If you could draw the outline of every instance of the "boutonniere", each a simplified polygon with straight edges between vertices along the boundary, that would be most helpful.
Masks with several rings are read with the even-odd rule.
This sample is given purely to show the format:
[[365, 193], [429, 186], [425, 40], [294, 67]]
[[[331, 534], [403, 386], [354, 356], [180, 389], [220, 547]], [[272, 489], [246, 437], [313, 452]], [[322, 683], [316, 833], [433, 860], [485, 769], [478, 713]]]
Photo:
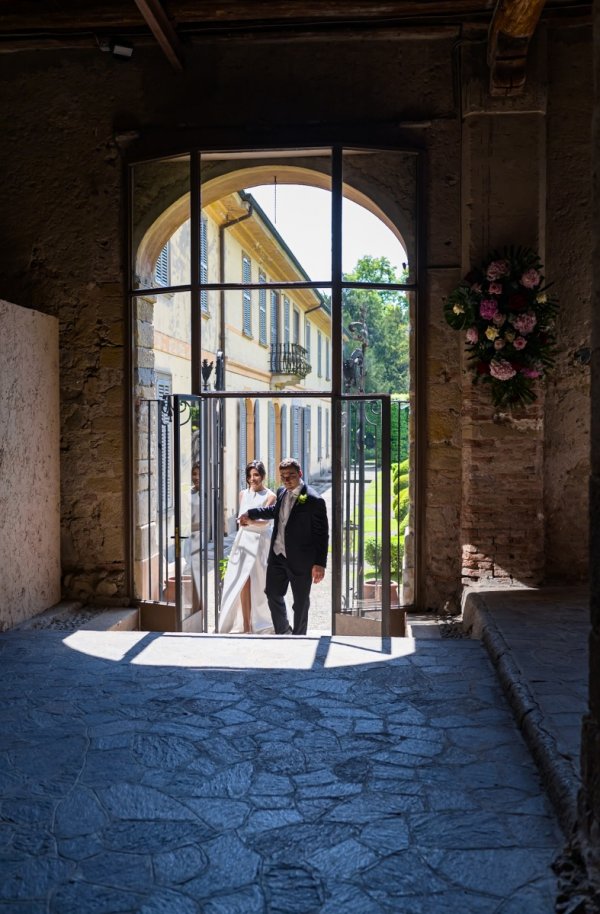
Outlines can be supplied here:
[[301, 505], [306, 503], [308, 496], [305, 492], [297, 496], [297, 503]]

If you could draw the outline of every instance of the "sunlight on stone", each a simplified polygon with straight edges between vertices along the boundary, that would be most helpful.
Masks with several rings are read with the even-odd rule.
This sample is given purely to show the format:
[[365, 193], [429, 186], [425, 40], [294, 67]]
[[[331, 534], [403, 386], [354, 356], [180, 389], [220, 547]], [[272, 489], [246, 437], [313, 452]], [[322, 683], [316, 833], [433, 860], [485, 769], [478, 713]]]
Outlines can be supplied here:
[[106, 660], [123, 661], [129, 653], [129, 662], [136, 665], [221, 669], [311, 669], [317, 667], [332, 668], [381, 662], [415, 653], [415, 643], [413, 638], [341, 637], [310, 637], [296, 638], [271, 636], [253, 637], [229, 635], [225, 636], [178, 633], [119, 632], [103, 632], [77, 631], [64, 639], [64, 644], [77, 652]]

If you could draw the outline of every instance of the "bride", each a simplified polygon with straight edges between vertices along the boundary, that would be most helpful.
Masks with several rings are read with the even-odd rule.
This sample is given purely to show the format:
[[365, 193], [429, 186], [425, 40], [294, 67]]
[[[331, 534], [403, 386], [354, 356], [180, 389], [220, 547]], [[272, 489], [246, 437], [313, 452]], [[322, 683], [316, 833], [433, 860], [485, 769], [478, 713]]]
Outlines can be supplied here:
[[[269, 633], [274, 630], [265, 592], [266, 568], [272, 532], [272, 521], [254, 521], [238, 530], [229, 556], [224, 580], [219, 618], [219, 632]], [[239, 515], [244, 514], [251, 508], [266, 507], [276, 502], [276, 495], [264, 485], [266, 471], [263, 463], [257, 459], [247, 464], [245, 471], [247, 486], [239, 495]]]

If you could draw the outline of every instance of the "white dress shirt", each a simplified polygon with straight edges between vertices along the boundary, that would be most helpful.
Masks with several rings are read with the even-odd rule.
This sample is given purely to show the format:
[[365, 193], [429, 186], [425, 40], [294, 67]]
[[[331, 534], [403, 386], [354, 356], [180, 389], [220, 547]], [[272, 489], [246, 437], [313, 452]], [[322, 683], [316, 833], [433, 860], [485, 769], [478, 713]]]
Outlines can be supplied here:
[[294, 490], [287, 490], [283, 497], [279, 512], [277, 534], [273, 548], [274, 554], [286, 556], [285, 543], [285, 528], [296, 499], [302, 490], [303, 484], [299, 484]]

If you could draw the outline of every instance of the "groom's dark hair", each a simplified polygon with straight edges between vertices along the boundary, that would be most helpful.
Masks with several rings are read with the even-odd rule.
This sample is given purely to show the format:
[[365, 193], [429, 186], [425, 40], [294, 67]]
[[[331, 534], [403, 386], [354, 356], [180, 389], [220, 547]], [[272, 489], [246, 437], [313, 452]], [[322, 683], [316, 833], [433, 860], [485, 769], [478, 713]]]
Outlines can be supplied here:
[[294, 458], [286, 458], [280, 461], [279, 470], [294, 467], [302, 476], [302, 471], [300, 463]]

